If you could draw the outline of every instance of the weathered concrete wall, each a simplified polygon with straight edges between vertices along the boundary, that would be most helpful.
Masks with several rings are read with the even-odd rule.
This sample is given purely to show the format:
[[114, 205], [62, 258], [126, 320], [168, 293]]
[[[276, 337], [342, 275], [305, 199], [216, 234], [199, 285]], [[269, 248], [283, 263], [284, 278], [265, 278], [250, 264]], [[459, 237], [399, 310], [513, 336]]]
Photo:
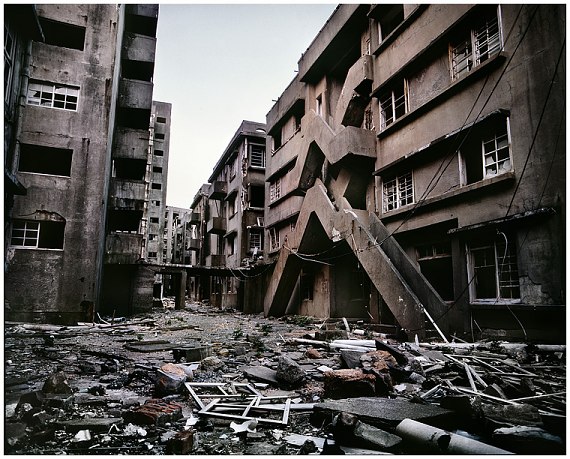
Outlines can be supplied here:
[[[101, 203], [106, 178], [104, 173], [105, 167], [110, 89], [115, 51], [117, 11], [113, 5], [39, 5], [38, 15], [86, 27], [84, 51], [58, 47], [37, 42], [33, 42], [30, 78], [41, 81], [78, 86], [80, 90], [77, 111], [60, 110], [46, 107], [27, 105], [23, 106], [23, 121], [19, 137], [20, 142], [69, 149], [73, 150], [70, 178], [19, 172], [18, 176], [28, 189], [27, 196], [15, 199], [14, 218], [25, 218], [38, 210], [56, 212], [66, 220], [63, 251], [15, 249], [5, 274], [5, 298], [12, 311], [40, 320], [69, 322], [80, 318], [82, 301], [96, 302], [97, 267], [95, 261], [99, 242], [103, 236], [98, 223], [104, 218]], [[57, 269], [53, 264], [57, 258]]]

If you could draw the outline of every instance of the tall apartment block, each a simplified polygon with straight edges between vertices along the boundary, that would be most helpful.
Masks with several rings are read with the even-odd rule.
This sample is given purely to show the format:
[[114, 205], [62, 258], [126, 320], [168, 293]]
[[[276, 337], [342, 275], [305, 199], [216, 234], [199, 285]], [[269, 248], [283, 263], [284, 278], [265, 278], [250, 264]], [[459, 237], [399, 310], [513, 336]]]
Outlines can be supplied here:
[[164, 263], [191, 265], [191, 253], [188, 247], [191, 236], [191, 225], [189, 220], [191, 215], [190, 209], [180, 208], [179, 207], [167, 206], [164, 215], [165, 222], [163, 235], [164, 253]]
[[264, 302], [264, 314], [275, 316], [291, 312], [324, 317], [356, 318], [396, 326], [410, 338], [422, 337], [431, 329], [444, 335], [463, 334], [470, 339], [484, 337], [564, 340], [565, 288], [565, 5], [439, 5], [340, 5], [299, 60], [299, 72], [267, 115], [268, 147], [266, 178], [266, 251], [273, 268]]
[[11, 96], [17, 103], [9, 150], [5, 148], [5, 171], [9, 162], [26, 193], [15, 196], [7, 231], [9, 239], [5, 260], [5, 312], [8, 319], [70, 323], [92, 317], [94, 309], [122, 314], [133, 310], [137, 295], [148, 287], [137, 286], [137, 274], [144, 268], [138, 264], [144, 258], [143, 243], [150, 191], [149, 171], [151, 147], [150, 127], [158, 5], [49, 4], [35, 6], [36, 17], [31, 6], [22, 16], [17, 5], [5, 5], [7, 29], [23, 39], [13, 58], [14, 63], [20, 62], [20, 72], [9, 77]]
[[245, 280], [242, 270], [263, 259], [265, 185], [266, 137], [265, 124], [249, 121], [243, 121], [216, 164], [209, 179], [209, 185], [198, 192], [192, 204], [191, 229], [194, 241], [200, 238], [200, 244], [194, 242], [195, 260], [208, 270], [196, 276], [192, 276], [190, 288], [194, 295], [205, 297], [215, 306], [236, 308], [248, 310], [262, 309], [261, 298], [255, 299], [254, 288], [245, 288]]

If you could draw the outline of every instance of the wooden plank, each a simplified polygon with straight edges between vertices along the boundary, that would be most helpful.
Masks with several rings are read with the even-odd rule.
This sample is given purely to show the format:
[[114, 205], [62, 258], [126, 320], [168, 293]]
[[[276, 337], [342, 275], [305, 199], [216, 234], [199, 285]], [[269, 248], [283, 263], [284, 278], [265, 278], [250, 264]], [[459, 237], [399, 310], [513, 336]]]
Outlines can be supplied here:
[[469, 366], [465, 361], [464, 366], [464, 368], [466, 373], [471, 387], [474, 392], [478, 393], [473, 377], [469, 368]]

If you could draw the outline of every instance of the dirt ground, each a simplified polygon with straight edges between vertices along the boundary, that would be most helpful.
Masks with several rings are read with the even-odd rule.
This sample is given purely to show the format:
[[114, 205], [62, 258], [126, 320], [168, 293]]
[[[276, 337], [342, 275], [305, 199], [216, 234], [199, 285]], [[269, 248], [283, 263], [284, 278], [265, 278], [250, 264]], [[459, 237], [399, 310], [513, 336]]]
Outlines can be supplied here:
[[[128, 319], [101, 318], [105, 323], [65, 327], [9, 323], [5, 325], [5, 454], [124, 454], [157, 455], [180, 453], [199, 455], [224, 454], [308, 454], [313, 453], [364, 454], [379, 453], [380, 448], [358, 450], [358, 443], [341, 451], [331, 449], [336, 435], [330, 422], [316, 416], [310, 405], [325, 401], [325, 372], [346, 368], [339, 350], [326, 346], [312, 346], [316, 331], [323, 328], [325, 321], [297, 316], [274, 319], [227, 310], [221, 311], [202, 304], [188, 304], [184, 310], [175, 310], [165, 301], [165, 307]], [[287, 402], [275, 419], [287, 411], [286, 422], [249, 423], [241, 419], [199, 415], [200, 406], [185, 384], [173, 389], [158, 378], [157, 371], [166, 364], [191, 365], [177, 349], [205, 348], [209, 355], [199, 361], [185, 379], [193, 384], [210, 383], [247, 385], [263, 396]], [[405, 383], [389, 382], [387, 397], [411, 400], [426, 392], [435, 393], [444, 380], [457, 381], [457, 374], [445, 374], [446, 378], [432, 376], [445, 367], [434, 360], [433, 366], [416, 366], [423, 375], [407, 370]], [[549, 371], [548, 393], [556, 394], [565, 391], [565, 351], [534, 359], [536, 366]], [[294, 360], [290, 372], [303, 371], [302, 383], [272, 383], [245, 373], [244, 368], [279, 370], [282, 355]], [[156, 416], [156, 422], [147, 423], [135, 412], [149, 400], [156, 400], [182, 408], [176, 416]], [[557, 431], [553, 439], [548, 429], [541, 431], [539, 444], [547, 439], [554, 452], [565, 450], [565, 436]], [[366, 329], [366, 324], [350, 324], [350, 338], [374, 338], [380, 335]], [[565, 424], [565, 398], [544, 408], [557, 420]], [[46, 395], [46, 381], [58, 372], [65, 378], [55, 381], [55, 395]], [[538, 388], [544, 379], [535, 375], [534, 383]], [[359, 386], [355, 385], [352, 397], [360, 397]], [[407, 449], [400, 448], [392, 451], [403, 455]], [[386, 376], [372, 368], [368, 373]], [[404, 372], [396, 366], [389, 370]]]

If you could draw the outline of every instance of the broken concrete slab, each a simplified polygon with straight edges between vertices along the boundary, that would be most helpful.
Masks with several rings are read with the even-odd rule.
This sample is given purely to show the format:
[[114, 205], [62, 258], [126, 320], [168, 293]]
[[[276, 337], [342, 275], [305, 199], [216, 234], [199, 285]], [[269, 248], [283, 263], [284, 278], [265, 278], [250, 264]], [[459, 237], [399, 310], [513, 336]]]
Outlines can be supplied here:
[[326, 401], [322, 403], [315, 404], [314, 411], [317, 412], [335, 414], [333, 413], [343, 412], [355, 415], [363, 422], [386, 428], [392, 428], [405, 419], [409, 418], [432, 423], [436, 425], [444, 424], [455, 416], [452, 412], [434, 405], [428, 405], [412, 403], [407, 400], [376, 397], [360, 397]]
[[509, 427], [515, 425], [521, 425], [537, 427], [543, 427], [543, 423], [538, 408], [528, 404], [508, 405], [500, 405], [482, 404], [482, 412], [486, 422], [497, 427]]
[[276, 377], [277, 373], [276, 371], [266, 367], [260, 366], [247, 366], [241, 368], [241, 370], [247, 378], [275, 385], [279, 385], [279, 382]]
[[285, 383], [292, 386], [297, 386], [302, 383], [306, 376], [306, 374], [299, 364], [298, 364], [291, 358], [286, 355], [280, 355], [278, 362], [278, 366], [276, 372], [276, 379]]
[[401, 438], [383, 430], [360, 421], [357, 416], [344, 412], [342, 412], [334, 418], [332, 422], [335, 439], [338, 445], [355, 446], [369, 448], [381, 451], [395, 451], [403, 440]]
[[343, 363], [347, 368], [352, 369], [360, 368], [361, 364], [360, 357], [366, 353], [365, 351], [358, 351], [346, 349], [341, 349], [340, 354], [341, 352], [341, 358]]
[[172, 351], [174, 359], [177, 363], [183, 360], [186, 362], [197, 362], [202, 360], [208, 357], [212, 356], [212, 345], [203, 345], [201, 346], [193, 346], [175, 347]]
[[73, 391], [68, 382], [67, 375], [63, 372], [56, 372], [48, 377], [44, 384], [42, 388], [42, 392], [46, 394], [72, 394]]
[[84, 418], [82, 419], [77, 419], [61, 421], [57, 421], [56, 425], [59, 427], [64, 428], [69, 432], [76, 433], [81, 430], [89, 430], [95, 432], [107, 432], [112, 425], [119, 424], [124, 421], [120, 418]]
[[565, 442], [561, 437], [553, 435], [543, 429], [537, 427], [523, 426], [515, 426], [513, 427], [499, 428], [494, 431], [492, 436], [494, 441], [499, 445], [504, 448], [519, 454], [565, 454]]
[[375, 342], [376, 349], [389, 352], [392, 355], [399, 365], [406, 365], [408, 362], [408, 357], [402, 352], [393, 346], [386, 343], [379, 339], [376, 339]]

